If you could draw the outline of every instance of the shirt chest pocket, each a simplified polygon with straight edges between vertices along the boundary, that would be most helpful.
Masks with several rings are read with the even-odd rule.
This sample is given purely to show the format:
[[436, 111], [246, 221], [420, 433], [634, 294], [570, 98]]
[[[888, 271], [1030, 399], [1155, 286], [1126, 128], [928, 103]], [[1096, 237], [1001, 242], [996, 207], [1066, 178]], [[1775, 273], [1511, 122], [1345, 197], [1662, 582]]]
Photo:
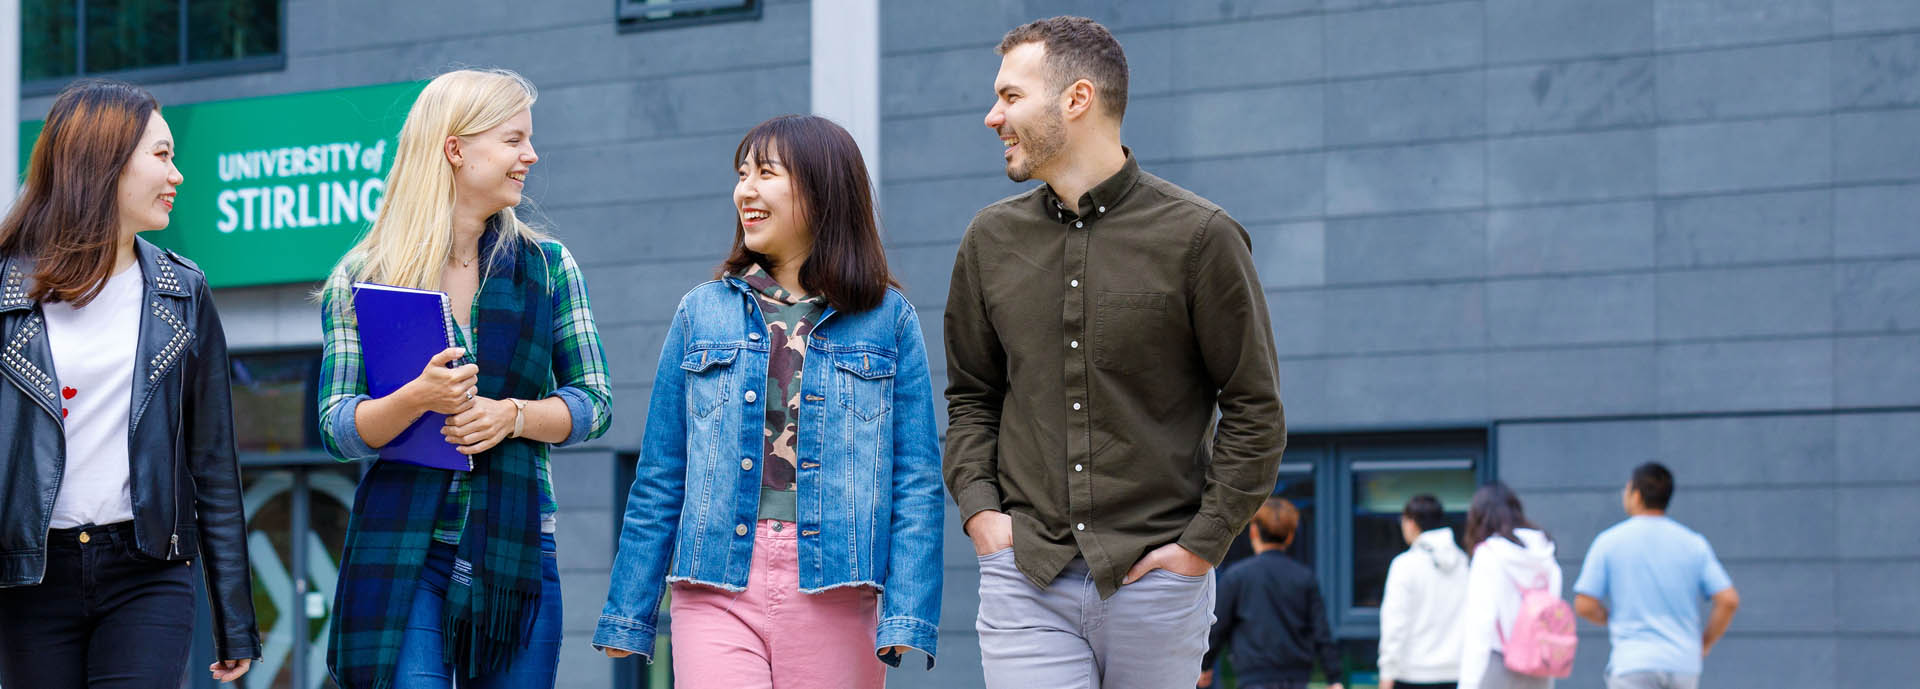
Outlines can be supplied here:
[[685, 371], [688, 412], [698, 418], [705, 418], [728, 401], [736, 385], [733, 366], [739, 355], [739, 348], [706, 348], [686, 353], [680, 366]]
[[1160, 365], [1159, 338], [1164, 337], [1168, 295], [1160, 293], [1100, 292], [1094, 295], [1094, 366], [1115, 373], [1134, 373]]
[[842, 404], [851, 412], [864, 421], [872, 421], [888, 413], [891, 409], [896, 362], [893, 355], [864, 351], [835, 352], [833, 359]]

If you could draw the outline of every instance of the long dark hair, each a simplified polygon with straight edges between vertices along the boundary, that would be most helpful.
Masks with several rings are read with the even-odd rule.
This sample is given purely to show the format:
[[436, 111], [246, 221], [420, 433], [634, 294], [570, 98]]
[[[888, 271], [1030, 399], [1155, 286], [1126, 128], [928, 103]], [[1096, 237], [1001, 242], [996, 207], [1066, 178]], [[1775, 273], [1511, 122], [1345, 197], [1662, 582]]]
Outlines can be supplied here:
[[1518, 544], [1517, 529], [1523, 528], [1541, 530], [1527, 519], [1519, 497], [1503, 482], [1495, 481], [1481, 487], [1474, 493], [1466, 522], [1466, 541], [1470, 553], [1484, 541], [1496, 535]]
[[[848, 132], [828, 119], [808, 115], [781, 115], [755, 126], [741, 141], [733, 158], [736, 169], [752, 155], [755, 166], [777, 159], [782, 162], [790, 175], [797, 200], [812, 236], [812, 249], [798, 276], [803, 289], [822, 295], [836, 310], [856, 312], [874, 308], [883, 301], [887, 287], [897, 284], [891, 276], [880, 237], [869, 176], [858, 146]], [[770, 269], [768, 258], [745, 247], [744, 229], [735, 213], [736, 230], [731, 250], [719, 273], [737, 273], [756, 263]]]
[[37, 301], [66, 302], [80, 308], [96, 296], [110, 276], [122, 230], [117, 196], [120, 177], [159, 105], [150, 92], [129, 83], [90, 78], [75, 82], [58, 93], [31, 154], [24, 187], [13, 209], [0, 224], [0, 254], [30, 256], [37, 262], [29, 296]]

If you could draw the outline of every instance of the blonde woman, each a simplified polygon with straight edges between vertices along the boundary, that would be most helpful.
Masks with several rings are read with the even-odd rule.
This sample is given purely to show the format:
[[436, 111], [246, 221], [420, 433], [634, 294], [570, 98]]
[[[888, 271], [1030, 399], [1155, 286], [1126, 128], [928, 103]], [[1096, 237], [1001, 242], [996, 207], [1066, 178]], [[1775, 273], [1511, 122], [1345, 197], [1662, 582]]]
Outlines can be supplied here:
[[[610, 381], [581, 273], [564, 246], [516, 219], [525, 177], [539, 158], [531, 142], [535, 88], [518, 74], [504, 70], [459, 70], [434, 78], [415, 101], [402, 128], [383, 207], [366, 236], [337, 265], [321, 294], [325, 339], [319, 421], [326, 449], [341, 460], [369, 459], [429, 410], [447, 415], [442, 435], [475, 461], [473, 472], [454, 472], [395, 462], [375, 462], [360, 483], [348, 532], [327, 659], [334, 679], [344, 689], [407, 687], [552, 688], [563, 621], [553, 535], [556, 511], [548, 459], [549, 446], [578, 443], [604, 434], [611, 421]], [[460, 344], [421, 363], [420, 376], [384, 398], [368, 396], [350, 289], [355, 280], [446, 292], [450, 296]]]

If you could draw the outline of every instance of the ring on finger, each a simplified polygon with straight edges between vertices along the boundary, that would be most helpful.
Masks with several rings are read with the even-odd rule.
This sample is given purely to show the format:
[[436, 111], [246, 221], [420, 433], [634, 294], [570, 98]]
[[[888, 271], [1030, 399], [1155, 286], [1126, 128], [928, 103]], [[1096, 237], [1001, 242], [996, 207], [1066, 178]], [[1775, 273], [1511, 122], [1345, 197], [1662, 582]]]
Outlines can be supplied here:
[[469, 388], [465, 393], [465, 399], [472, 400], [475, 396], [475, 389]]

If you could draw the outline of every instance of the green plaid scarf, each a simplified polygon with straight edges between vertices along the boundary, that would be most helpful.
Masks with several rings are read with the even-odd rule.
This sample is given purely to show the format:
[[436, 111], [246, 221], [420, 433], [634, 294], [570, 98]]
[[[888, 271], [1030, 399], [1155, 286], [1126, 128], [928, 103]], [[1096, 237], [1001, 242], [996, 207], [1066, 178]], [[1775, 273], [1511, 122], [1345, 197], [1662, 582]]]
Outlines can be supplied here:
[[[503, 669], [526, 643], [538, 608], [542, 582], [537, 461], [544, 447], [530, 440], [508, 439], [474, 458], [476, 467], [468, 476], [472, 499], [446, 596], [444, 657], [456, 672], [468, 678]], [[405, 463], [376, 461], [360, 483], [350, 521], [338, 586], [327, 661], [337, 684], [346, 689], [388, 689], [394, 684], [394, 669], [409, 612], [441, 503], [446, 500], [450, 472]], [[478, 395], [494, 399], [539, 399], [549, 392], [552, 369], [552, 309], [544, 255], [534, 243], [507, 238], [517, 245], [485, 264], [474, 331], [479, 357]], [[490, 228], [481, 240], [481, 255], [489, 255], [498, 234]]]

